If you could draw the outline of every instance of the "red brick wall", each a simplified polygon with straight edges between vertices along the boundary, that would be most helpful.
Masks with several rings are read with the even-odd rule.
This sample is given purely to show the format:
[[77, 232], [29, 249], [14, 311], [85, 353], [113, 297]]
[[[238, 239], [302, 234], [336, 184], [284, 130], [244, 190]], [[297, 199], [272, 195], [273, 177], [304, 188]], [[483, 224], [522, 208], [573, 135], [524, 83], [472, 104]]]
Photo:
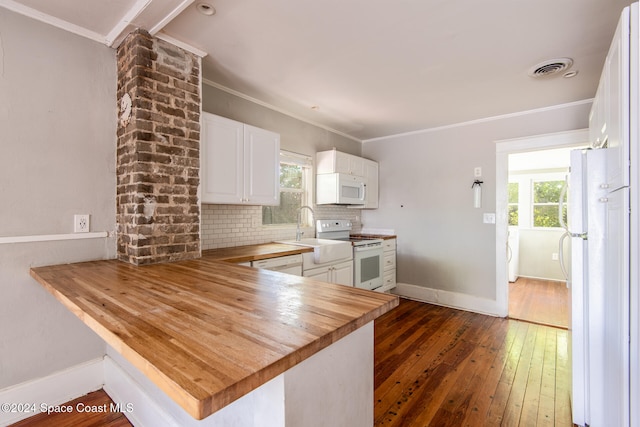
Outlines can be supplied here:
[[201, 61], [199, 57], [161, 40], [152, 37], [144, 31], [138, 31], [129, 35], [117, 50], [118, 79], [118, 108], [125, 92], [133, 99], [130, 119], [125, 120], [119, 115], [117, 142], [117, 243], [118, 259], [138, 265], [195, 258], [200, 257], [200, 214], [197, 196], [199, 181], [200, 115], [200, 74]]

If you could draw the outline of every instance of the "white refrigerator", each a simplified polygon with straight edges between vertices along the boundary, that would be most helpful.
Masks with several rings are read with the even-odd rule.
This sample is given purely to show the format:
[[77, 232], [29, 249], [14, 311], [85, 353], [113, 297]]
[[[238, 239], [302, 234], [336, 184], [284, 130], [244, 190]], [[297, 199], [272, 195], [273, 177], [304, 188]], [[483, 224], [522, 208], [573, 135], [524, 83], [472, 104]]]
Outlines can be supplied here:
[[629, 426], [629, 316], [629, 187], [607, 188], [607, 156], [611, 153], [606, 149], [590, 150], [576, 150], [571, 153], [571, 171], [569, 179], [569, 231], [571, 238], [571, 278], [569, 285], [571, 304], [571, 316], [572, 404], [574, 423], [584, 426]]
[[639, 236], [638, 187], [638, 73], [638, 7], [636, 3], [623, 11], [605, 65], [590, 117], [590, 138], [593, 149], [572, 151], [569, 181], [568, 234], [571, 238], [571, 275], [568, 285], [570, 292], [570, 346], [572, 366], [572, 407], [574, 423], [582, 426], [601, 427], [617, 427], [640, 426], [639, 408], [638, 340], [640, 326], [638, 322], [638, 258]]

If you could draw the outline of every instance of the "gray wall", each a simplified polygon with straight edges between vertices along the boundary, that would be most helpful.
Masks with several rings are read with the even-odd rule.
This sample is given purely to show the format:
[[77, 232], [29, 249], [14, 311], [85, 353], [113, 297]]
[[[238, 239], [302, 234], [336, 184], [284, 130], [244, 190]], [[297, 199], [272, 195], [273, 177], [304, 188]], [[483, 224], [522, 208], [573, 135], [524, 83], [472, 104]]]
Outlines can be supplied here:
[[[551, 229], [547, 230], [529, 229], [520, 228], [519, 233], [519, 276], [551, 280], [562, 281], [566, 280], [562, 272], [559, 261], [552, 259], [552, 253], [559, 253], [559, 240], [565, 229]], [[570, 264], [570, 254], [566, 249], [564, 253], [565, 259], [565, 265]]]
[[207, 112], [225, 117], [275, 132], [279, 133], [281, 137], [281, 148], [290, 151], [315, 157], [315, 152], [329, 150], [335, 147], [337, 150], [356, 155], [361, 155], [361, 143], [329, 131], [278, 112], [219, 89], [204, 82], [202, 94], [203, 110]]
[[[495, 141], [500, 140], [584, 128], [588, 126], [589, 103], [507, 117], [425, 132], [365, 142], [363, 148], [363, 156], [379, 161], [380, 169], [380, 208], [376, 210], [364, 210], [362, 216], [363, 226], [374, 228], [393, 228], [398, 236], [397, 271], [398, 282], [496, 300], [496, 248], [495, 225], [483, 223], [483, 213], [495, 212], [496, 160]], [[473, 209], [471, 186], [474, 180], [474, 167], [482, 167], [483, 197], [481, 209]]]
[[[90, 213], [92, 231], [113, 231], [115, 227], [115, 184], [116, 80], [115, 50], [0, 8], [0, 142], [2, 165], [0, 169], [0, 237], [68, 233], [73, 232], [73, 214]], [[105, 354], [105, 344], [28, 275], [29, 267], [115, 257], [114, 238], [36, 243], [0, 244], [0, 388], [43, 376]]]

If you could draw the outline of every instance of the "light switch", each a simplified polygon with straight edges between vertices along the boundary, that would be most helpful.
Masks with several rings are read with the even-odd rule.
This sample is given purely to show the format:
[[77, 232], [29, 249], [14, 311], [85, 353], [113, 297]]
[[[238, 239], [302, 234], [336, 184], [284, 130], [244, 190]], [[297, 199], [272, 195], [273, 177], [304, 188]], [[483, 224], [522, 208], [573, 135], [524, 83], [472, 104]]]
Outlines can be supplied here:
[[496, 217], [495, 213], [484, 213], [483, 216], [483, 223], [488, 224], [495, 224], [496, 222]]

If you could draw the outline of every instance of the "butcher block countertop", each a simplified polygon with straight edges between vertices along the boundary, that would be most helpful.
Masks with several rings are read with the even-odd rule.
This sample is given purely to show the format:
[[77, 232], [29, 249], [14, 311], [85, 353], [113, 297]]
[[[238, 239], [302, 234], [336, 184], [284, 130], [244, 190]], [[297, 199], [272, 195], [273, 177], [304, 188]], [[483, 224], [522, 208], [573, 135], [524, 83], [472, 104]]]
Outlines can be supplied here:
[[203, 257], [224, 261], [236, 263], [254, 261], [283, 256], [299, 254], [306, 252], [313, 252], [313, 248], [279, 243], [267, 243], [261, 244], [206, 250], [203, 251]]
[[108, 260], [32, 268], [30, 274], [63, 304], [127, 360], [136, 367], [195, 419], [202, 419], [246, 394], [398, 305], [399, 297], [335, 284], [324, 283], [301, 277], [235, 265], [205, 257], [194, 260], [143, 266], [135, 266], [116, 260]]

